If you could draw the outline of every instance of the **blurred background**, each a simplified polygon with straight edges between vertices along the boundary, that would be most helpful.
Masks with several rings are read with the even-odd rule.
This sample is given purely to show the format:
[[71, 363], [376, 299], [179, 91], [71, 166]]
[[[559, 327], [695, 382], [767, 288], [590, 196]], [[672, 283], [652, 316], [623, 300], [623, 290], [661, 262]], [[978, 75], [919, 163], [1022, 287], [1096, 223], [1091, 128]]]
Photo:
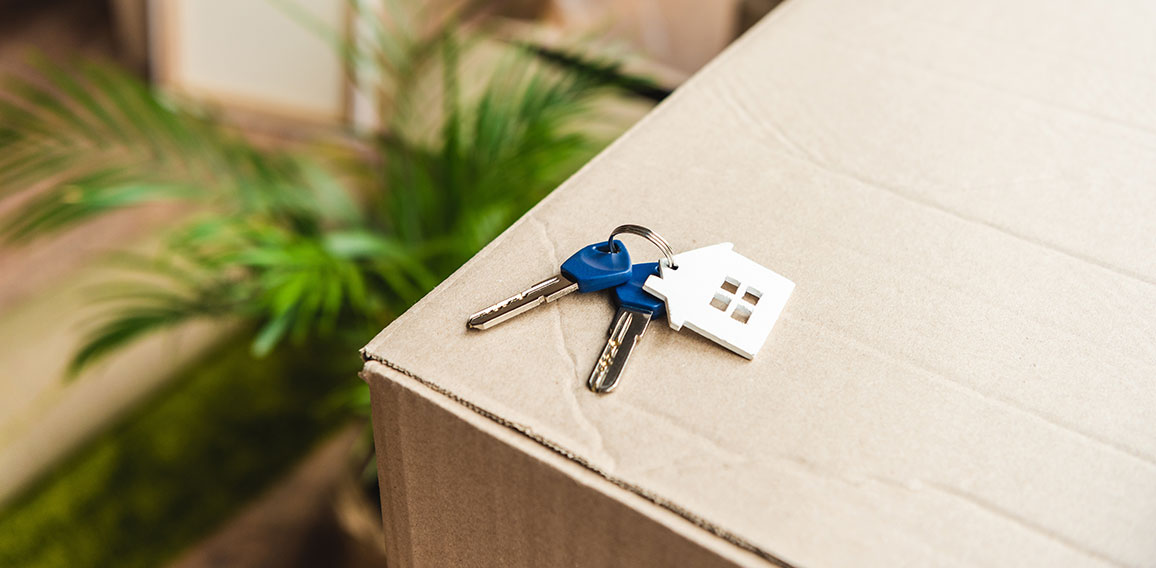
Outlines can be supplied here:
[[625, 130], [778, 3], [772, 0], [512, 0], [504, 2], [374, 0], [0, 0], [0, 566], [382, 566], [380, 523], [366, 389], [358, 379], [359, 347]]

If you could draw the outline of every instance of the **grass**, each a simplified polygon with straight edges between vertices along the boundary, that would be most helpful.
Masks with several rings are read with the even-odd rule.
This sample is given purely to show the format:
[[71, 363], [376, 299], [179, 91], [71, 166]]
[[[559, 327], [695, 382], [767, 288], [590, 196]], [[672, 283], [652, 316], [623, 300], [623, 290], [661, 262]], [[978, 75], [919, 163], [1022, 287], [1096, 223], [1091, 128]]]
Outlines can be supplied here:
[[245, 341], [230, 341], [95, 438], [0, 513], [0, 565], [29, 568], [75, 566], [155, 566], [165, 562], [204, 535], [269, 484], [349, 416], [347, 412], [319, 410], [320, 402], [349, 387], [360, 364], [355, 352], [341, 352], [341, 357], [326, 357], [334, 348], [283, 349], [255, 364]]

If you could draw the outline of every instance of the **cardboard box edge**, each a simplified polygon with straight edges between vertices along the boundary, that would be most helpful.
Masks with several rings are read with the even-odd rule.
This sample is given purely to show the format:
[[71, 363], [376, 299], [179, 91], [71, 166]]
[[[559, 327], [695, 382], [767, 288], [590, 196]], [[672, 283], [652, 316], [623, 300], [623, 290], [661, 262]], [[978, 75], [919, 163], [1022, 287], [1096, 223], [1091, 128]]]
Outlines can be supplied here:
[[[773, 554], [662, 497], [601, 470], [583, 458], [517, 424], [510, 422], [395, 364], [366, 355], [365, 365], [360, 375], [370, 386], [372, 396], [383, 390], [382, 382], [389, 382], [428, 402], [499, 443], [509, 446], [528, 456], [542, 467], [549, 468], [627, 508], [639, 513], [679, 538], [698, 546], [738, 566], [774, 566], [790, 568], [791, 564]], [[390, 519], [385, 519], [387, 547], [403, 551], [412, 561], [413, 553], [402, 543], [404, 527], [389, 527]], [[379, 471], [382, 482], [383, 514], [389, 514], [384, 473]], [[392, 519], [405, 524], [407, 519]], [[404, 487], [394, 487], [400, 491], [404, 494]]]

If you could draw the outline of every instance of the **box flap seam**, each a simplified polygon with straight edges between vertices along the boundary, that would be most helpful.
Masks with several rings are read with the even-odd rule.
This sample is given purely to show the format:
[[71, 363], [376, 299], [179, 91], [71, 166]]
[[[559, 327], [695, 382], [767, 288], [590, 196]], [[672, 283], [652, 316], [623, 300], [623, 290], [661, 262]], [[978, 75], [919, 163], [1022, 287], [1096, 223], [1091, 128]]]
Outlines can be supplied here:
[[694, 525], [712, 534], [777, 566], [784, 568], [795, 568], [794, 566], [772, 553], [681, 506], [651, 491], [616, 476], [551, 440], [533, 431], [530, 427], [507, 419], [468, 400], [453, 392], [398, 365], [363, 349], [362, 354], [364, 360], [377, 362], [397, 372], [450, 399], [475, 413], [519, 434], [592, 472], [614, 485], [638, 496], [688, 521]]

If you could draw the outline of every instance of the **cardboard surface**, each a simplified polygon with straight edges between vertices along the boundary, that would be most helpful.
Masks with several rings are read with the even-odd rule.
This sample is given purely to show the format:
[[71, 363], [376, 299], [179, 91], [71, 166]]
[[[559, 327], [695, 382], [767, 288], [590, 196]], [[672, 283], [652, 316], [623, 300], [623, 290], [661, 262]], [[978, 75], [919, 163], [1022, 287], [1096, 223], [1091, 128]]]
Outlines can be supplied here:
[[[634, 491], [675, 506], [665, 510], [715, 530], [683, 536], [704, 543], [735, 543], [795, 565], [1153, 565], [1156, 561], [1156, 117], [1155, 12], [1143, 2], [1001, 2], [796, 0], [784, 4], [623, 138], [370, 343], [364, 355], [412, 374], [367, 372], [375, 396], [375, 428], [394, 410], [379, 403], [394, 384], [443, 399], [442, 416], [482, 420], [527, 444], [541, 444], [597, 476], [589, 490], [643, 512]], [[796, 282], [795, 291], [762, 351], [750, 362], [692, 333], [654, 325], [635, 352], [619, 390], [605, 397], [586, 392], [584, 382], [601, 349], [613, 309], [605, 294], [575, 295], [485, 332], [466, 331], [468, 314], [554, 272], [567, 255], [624, 222], [644, 224], [663, 234], [678, 251], [730, 240], [748, 257]], [[436, 484], [499, 464], [446, 462], [436, 478], [408, 478], [409, 484]], [[529, 512], [498, 501], [488, 523]], [[646, 242], [626, 241], [637, 261], [658, 259]], [[403, 532], [428, 535], [431, 510]], [[393, 492], [386, 510], [419, 505]], [[747, 554], [734, 563], [762, 563]]]
[[391, 567], [420, 566], [672, 566], [725, 567], [760, 562], [759, 557], [713, 537], [705, 538], [703, 529], [611, 484], [587, 468], [474, 411], [461, 413], [461, 405], [384, 364], [371, 361], [363, 374], [374, 387], [375, 439], [384, 511], [386, 549]]

